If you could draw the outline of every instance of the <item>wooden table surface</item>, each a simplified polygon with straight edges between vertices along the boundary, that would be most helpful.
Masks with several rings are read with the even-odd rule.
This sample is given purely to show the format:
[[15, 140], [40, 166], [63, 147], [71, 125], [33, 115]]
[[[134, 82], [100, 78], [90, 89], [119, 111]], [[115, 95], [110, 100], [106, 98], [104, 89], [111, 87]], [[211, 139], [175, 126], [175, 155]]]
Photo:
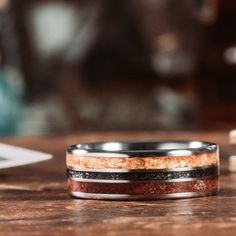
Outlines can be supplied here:
[[[27, 166], [3, 170], [0, 173], [0, 235], [100, 235], [169, 235], [205, 235], [235, 235], [236, 231], [236, 174], [229, 173], [227, 169], [227, 161], [230, 154], [236, 153], [236, 149], [228, 144], [227, 132], [203, 133], [179, 132], [180, 133], [150, 132], [146, 133], [117, 133], [74, 135], [63, 137], [51, 137], [45, 138], [41, 137], [1, 140], [4, 142], [47, 152], [54, 154], [54, 159], [49, 161]], [[221, 172], [220, 184], [221, 188], [220, 195], [209, 197], [173, 200], [139, 201], [111, 201], [74, 199], [69, 197], [66, 188], [65, 153], [67, 145], [80, 142], [108, 140], [124, 140], [130, 140], [188, 139], [212, 141], [220, 144]]]

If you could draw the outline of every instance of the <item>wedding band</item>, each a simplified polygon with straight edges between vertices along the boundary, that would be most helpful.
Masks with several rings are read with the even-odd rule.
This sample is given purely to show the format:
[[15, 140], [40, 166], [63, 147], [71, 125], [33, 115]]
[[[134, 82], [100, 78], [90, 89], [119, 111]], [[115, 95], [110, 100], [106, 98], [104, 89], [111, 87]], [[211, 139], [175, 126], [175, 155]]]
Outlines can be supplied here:
[[69, 191], [72, 196], [81, 198], [104, 199], [163, 199], [189, 197], [204, 196], [216, 194], [218, 190], [219, 163], [218, 146], [213, 143], [197, 141], [164, 141], [160, 142], [106, 142], [79, 144], [68, 147], [66, 160], [67, 164], [68, 187]]

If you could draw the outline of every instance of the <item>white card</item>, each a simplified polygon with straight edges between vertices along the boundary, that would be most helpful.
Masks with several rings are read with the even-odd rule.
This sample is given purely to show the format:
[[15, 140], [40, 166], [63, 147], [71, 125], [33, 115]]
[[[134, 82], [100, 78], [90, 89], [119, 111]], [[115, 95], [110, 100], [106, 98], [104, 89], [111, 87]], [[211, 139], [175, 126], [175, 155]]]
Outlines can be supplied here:
[[53, 155], [45, 153], [28, 149], [14, 146], [6, 144], [0, 143], [0, 169], [8, 168], [13, 167], [31, 164], [52, 159]]

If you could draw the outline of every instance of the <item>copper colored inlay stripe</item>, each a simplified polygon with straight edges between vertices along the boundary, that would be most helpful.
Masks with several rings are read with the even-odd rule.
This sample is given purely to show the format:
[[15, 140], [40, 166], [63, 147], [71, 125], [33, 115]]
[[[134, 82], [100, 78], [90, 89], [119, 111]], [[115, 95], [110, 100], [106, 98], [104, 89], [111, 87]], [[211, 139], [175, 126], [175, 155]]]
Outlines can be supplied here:
[[151, 181], [135, 183], [136, 182], [130, 183], [95, 183], [81, 182], [69, 179], [68, 180], [68, 187], [70, 192], [83, 192], [87, 193], [108, 194], [141, 194], [146, 196], [151, 195], [157, 195], [174, 193], [189, 192], [207, 192], [216, 191], [218, 188], [218, 177], [215, 177], [207, 179], [201, 179], [192, 181], [182, 182], [165, 182]]
[[176, 168], [193, 167], [197, 167], [214, 165], [218, 166], [218, 156], [216, 151], [212, 153], [206, 153], [189, 156], [174, 156], [152, 157], [131, 157], [133, 158], [125, 157], [94, 157], [80, 156], [69, 154], [67, 154], [67, 166], [69, 167], [85, 169], [131, 169], [129, 170], [136, 169], [169, 169]]

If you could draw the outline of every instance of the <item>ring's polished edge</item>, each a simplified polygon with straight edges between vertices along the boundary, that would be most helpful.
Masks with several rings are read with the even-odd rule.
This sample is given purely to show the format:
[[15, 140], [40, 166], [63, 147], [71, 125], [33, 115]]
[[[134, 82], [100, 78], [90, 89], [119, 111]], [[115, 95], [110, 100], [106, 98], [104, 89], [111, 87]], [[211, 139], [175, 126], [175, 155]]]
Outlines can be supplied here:
[[[83, 156], [83, 155], [87, 156], [94, 153], [102, 154], [103, 153], [107, 154], [111, 153], [118, 154], [124, 154], [123, 157], [135, 157], [140, 156], [138, 157], [159, 156], [189, 156], [197, 154], [207, 153], [211, 153], [217, 151], [218, 147], [215, 143], [196, 141], [149, 141], [151, 142], [145, 141], [147, 142], [107, 142], [87, 143], [68, 146], [67, 153], [77, 155]], [[113, 155], [105, 157], [112, 157]]]
[[95, 199], [114, 200], [148, 200], [165, 199], [169, 199], [188, 198], [198, 197], [207, 196], [216, 195], [218, 191], [218, 189], [215, 189], [209, 192], [189, 192], [173, 193], [169, 194], [151, 195], [145, 196], [147, 195], [141, 195], [121, 194], [98, 194], [94, 193], [76, 192], [70, 192], [70, 195], [77, 198]]
[[212, 176], [207, 176], [196, 178], [179, 178], [175, 179], [161, 180], [136, 180], [138, 181], [130, 180], [118, 180], [100, 179], [90, 179], [78, 178], [68, 177], [73, 181], [81, 182], [92, 183], [112, 183], [116, 184], [121, 183], [150, 183], [148, 182], [157, 183], [161, 182], [168, 183], [174, 183], [185, 182], [189, 182], [198, 180], [202, 180], [214, 178], [218, 177], [218, 175], [210, 175]]
[[113, 172], [120, 173], [138, 172], [172, 172], [187, 171], [198, 170], [210, 168], [218, 168], [218, 165], [206, 165], [208, 166], [193, 167], [175, 168], [157, 169], [101, 169], [83, 168], [78, 168], [70, 166], [67, 166], [67, 168], [75, 171], [79, 171], [96, 172], [106, 172], [115, 173]]

